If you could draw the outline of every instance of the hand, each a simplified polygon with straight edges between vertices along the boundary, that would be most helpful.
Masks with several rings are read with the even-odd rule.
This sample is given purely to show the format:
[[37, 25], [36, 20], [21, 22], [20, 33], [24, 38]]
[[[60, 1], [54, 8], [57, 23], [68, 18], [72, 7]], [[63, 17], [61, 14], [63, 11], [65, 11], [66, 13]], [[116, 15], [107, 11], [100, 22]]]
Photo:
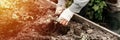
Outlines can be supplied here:
[[65, 9], [61, 14], [57, 20], [59, 23], [66, 26], [72, 17], [74, 13], [68, 9]]
[[65, 19], [63, 19], [59, 21], [59, 23], [65, 26], [68, 25], [68, 21]]

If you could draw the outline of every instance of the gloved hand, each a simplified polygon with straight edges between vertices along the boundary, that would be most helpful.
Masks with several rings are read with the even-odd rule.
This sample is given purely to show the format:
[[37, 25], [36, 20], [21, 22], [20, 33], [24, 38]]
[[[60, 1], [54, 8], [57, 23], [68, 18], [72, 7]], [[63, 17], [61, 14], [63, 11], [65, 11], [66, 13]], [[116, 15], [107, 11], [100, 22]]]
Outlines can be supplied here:
[[66, 7], [62, 7], [58, 6], [56, 9], [55, 14], [61, 14], [62, 12], [65, 8]]
[[72, 17], [74, 13], [75, 12], [70, 11], [69, 8], [68, 8], [64, 10], [61, 14], [57, 20], [60, 24], [65, 25], [67, 25], [70, 20]]

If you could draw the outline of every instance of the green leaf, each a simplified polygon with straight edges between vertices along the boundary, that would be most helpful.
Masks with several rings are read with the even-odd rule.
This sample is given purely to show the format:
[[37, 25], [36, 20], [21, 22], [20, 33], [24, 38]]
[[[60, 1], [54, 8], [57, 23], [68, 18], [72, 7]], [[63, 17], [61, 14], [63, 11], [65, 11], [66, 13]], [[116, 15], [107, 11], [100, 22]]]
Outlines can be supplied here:
[[102, 1], [105, 7], [106, 6], [108, 5], [103, 1]]
[[95, 9], [93, 10], [96, 11], [99, 9], [99, 6], [95, 5], [91, 8]]
[[100, 8], [104, 8], [106, 5], [104, 1], [100, 2], [102, 3], [99, 3]]

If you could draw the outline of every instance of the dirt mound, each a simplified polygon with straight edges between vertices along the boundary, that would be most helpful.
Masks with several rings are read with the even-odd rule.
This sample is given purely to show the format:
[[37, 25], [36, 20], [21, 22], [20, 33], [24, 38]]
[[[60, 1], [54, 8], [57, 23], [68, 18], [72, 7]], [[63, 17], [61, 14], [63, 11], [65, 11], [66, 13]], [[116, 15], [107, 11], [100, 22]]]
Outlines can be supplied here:
[[47, 35], [51, 34], [48, 32], [52, 32], [54, 30], [54, 26], [53, 26], [54, 24], [51, 19], [54, 17], [51, 15], [54, 15], [55, 8], [55, 4], [54, 6], [50, 1], [46, 0], [0, 0], [0, 40], [7, 40], [11, 39], [11, 40], [15, 37], [20, 35], [19, 34], [25, 31], [26, 33], [26, 31], [28, 32], [32, 30], [33, 29], [39, 33], [39, 34], [43, 35]]

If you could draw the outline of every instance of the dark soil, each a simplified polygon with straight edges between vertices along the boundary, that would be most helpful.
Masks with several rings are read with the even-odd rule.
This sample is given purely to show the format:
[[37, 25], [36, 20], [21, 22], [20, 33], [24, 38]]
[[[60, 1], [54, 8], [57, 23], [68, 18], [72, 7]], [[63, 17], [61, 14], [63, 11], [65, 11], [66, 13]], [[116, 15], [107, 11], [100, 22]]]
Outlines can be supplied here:
[[[0, 40], [118, 40], [116, 36], [114, 36], [111, 34], [100, 29], [95, 27], [89, 26], [89, 24], [85, 23], [78, 23], [74, 21], [71, 21], [68, 26], [63, 26], [58, 23], [57, 25], [56, 22], [52, 19], [54, 19], [55, 5], [54, 5], [50, 2], [47, 0], [12, 0], [8, 1], [10, 0], [5, 1], [1, 0], [2, 3], [4, 3], [0, 5]], [[7, 4], [4, 4], [5, 3]]]
[[70, 22], [68, 26], [60, 26], [60, 24], [58, 29], [55, 30], [57, 31], [55, 31], [49, 35], [42, 35], [41, 36], [40, 31], [36, 31], [36, 29], [32, 28], [27, 28], [22, 31], [18, 33], [16, 37], [13, 37], [9, 40], [118, 40], [118, 37], [115, 36], [107, 32], [95, 27], [89, 26], [89, 24], [85, 23], [78, 23], [73, 21], [71, 22]]
[[68, 34], [62, 35], [60, 37], [60, 35], [56, 37], [53, 37], [53, 39], [64, 40], [118, 40], [118, 37], [115, 36], [111, 34], [96, 27], [91, 26], [90, 27], [88, 23], [80, 23], [73, 21], [72, 22], [71, 21], [67, 27], [70, 27], [70, 30], [66, 33]]

